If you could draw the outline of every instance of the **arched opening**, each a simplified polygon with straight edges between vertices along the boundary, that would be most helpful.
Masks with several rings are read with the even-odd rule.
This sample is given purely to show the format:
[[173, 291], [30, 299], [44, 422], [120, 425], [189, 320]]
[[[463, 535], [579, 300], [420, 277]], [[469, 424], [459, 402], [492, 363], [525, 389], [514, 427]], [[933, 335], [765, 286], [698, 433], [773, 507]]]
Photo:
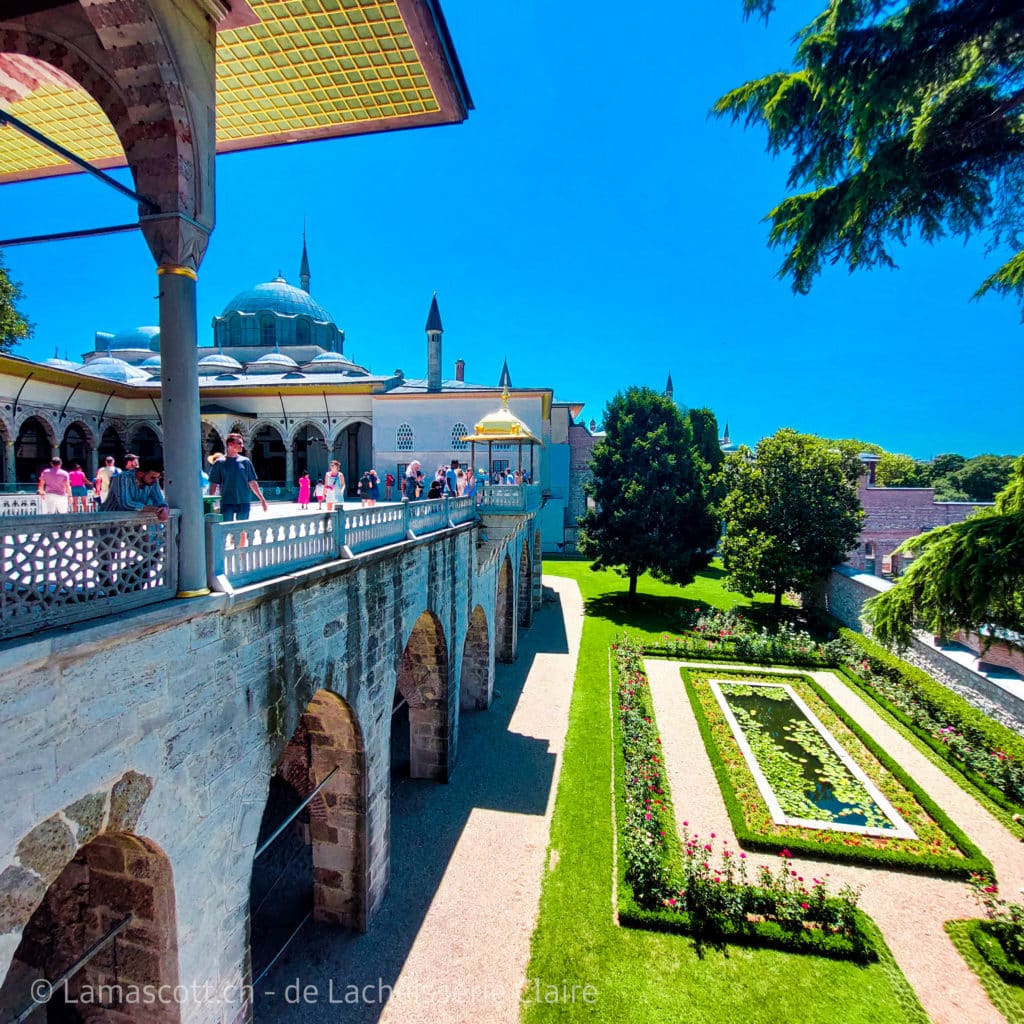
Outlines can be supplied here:
[[328, 465], [326, 440], [322, 431], [311, 423], [303, 423], [294, 437], [293, 448], [293, 461], [296, 480], [306, 471], [313, 481], [322, 480]]
[[522, 544], [518, 578], [518, 626], [528, 628], [532, 622], [532, 614], [533, 610], [531, 593], [532, 589], [532, 577], [528, 539]]
[[491, 701], [493, 686], [493, 662], [490, 656], [490, 648], [486, 616], [481, 606], [477, 605], [473, 610], [464, 644], [460, 677], [460, 707], [464, 710], [482, 710], [488, 708]]
[[514, 635], [515, 629], [513, 580], [510, 560], [507, 553], [499, 570], [496, 600], [495, 623], [495, 652], [496, 660], [503, 663], [511, 663], [514, 659]]
[[261, 482], [267, 486], [275, 484], [280, 485], [286, 483], [286, 449], [280, 433], [272, 425], [264, 424], [253, 435], [250, 442], [250, 457], [257, 475]]
[[363, 471], [372, 468], [372, 429], [368, 423], [356, 422], [348, 425], [337, 434], [333, 444], [331, 458], [339, 461], [346, 480], [346, 485], [349, 493], [354, 493], [359, 477]]
[[0, 993], [0, 1018], [9, 1020], [32, 1003], [31, 986], [38, 979], [55, 980], [84, 957], [98, 942], [117, 932], [63, 984], [54, 987], [51, 1000], [30, 1019], [65, 1024], [124, 1024], [150, 1022], [173, 1024], [180, 1022], [180, 1002], [174, 999], [145, 1001], [141, 996], [147, 986], [169, 986], [168, 992], [178, 983], [176, 922], [172, 872], [166, 855], [149, 840], [125, 833], [102, 834], [81, 848], [52, 883], [24, 929]]
[[438, 619], [428, 611], [419, 616], [401, 657], [397, 682], [397, 691], [392, 718], [392, 774], [402, 774], [401, 765], [408, 763], [408, 775], [412, 778], [447, 781], [451, 771], [452, 729], [449, 700], [447, 647], [443, 629]]
[[108, 456], [113, 456], [118, 467], [123, 467], [126, 450], [119, 434], [114, 428], [110, 427], [103, 432], [98, 452], [99, 458], [102, 462]]
[[91, 438], [83, 424], [73, 423], [66, 428], [60, 447], [61, 458], [66, 469], [70, 469], [74, 463], [78, 463], [86, 473], [90, 474], [90, 454], [92, 449]]
[[211, 425], [204, 422], [201, 426], [202, 452], [204, 466], [208, 464], [208, 457], [213, 454], [217, 453], [224, 454], [226, 449], [223, 439], [219, 431]]
[[134, 454], [138, 455], [143, 466], [150, 462], [163, 463], [163, 449], [162, 444], [156, 432], [148, 426], [143, 424], [136, 427], [132, 432], [129, 439], [130, 449]]
[[15, 444], [15, 475], [17, 483], [35, 483], [43, 469], [48, 465], [53, 453], [54, 441], [45, 422], [37, 417], [31, 416], [21, 424]]
[[271, 778], [250, 882], [250, 961], [254, 980], [268, 967], [285, 944], [308, 919], [362, 931], [366, 926], [368, 866], [366, 852], [366, 786], [365, 753], [362, 734], [350, 705], [335, 694], [320, 690], [310, 701]]

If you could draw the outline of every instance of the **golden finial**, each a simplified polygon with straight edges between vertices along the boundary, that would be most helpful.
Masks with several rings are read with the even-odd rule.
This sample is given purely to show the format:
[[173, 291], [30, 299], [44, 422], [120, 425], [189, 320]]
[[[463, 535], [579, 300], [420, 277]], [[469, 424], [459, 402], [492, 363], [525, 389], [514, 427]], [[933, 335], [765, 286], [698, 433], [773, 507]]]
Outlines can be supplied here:
[[509, 398], [509, 392], [507, 386], [503, 388], [502, 397], [502, 407], [503, 411], [508, 411]]

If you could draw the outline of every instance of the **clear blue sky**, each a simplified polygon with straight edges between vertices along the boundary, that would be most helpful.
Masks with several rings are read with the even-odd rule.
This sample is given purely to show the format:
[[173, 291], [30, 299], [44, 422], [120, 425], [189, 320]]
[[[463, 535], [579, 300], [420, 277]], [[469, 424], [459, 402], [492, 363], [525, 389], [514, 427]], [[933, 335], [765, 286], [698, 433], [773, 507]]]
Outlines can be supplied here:
[[[1020, 309], [997, 297], [970, 302], [975, 287], [1007, 254], [984, 255], [984, 240], [912, 246], [898, 253], [899, 271], [830, 269], [805, 298], [774, 277], [782, 254], [767, 250], [764, 216], [782, 195], [787, 164], [764, 153], [764, 135], [706, 117], [713, 100], [732, 86], [789, 63], [791, 35], [820, 5], [794, 1], [769, 25], [742, 21], [740, 0], [634, 9], [605, 1], [576, 5], [524, 0], [511, 5], [441, 0], [477, 108], [465, 124], [229, 155], [218, 159], [218, 221], [199, 279], [199, 337], [236, 292], [282, 272], [297, 284], [303, 217], [307, 218], [313, 292], [346, 331], [346, 354], [377, 372], [425, 373], [424, 319], [436, 289], [444, 324], [444, 374], [462, 357], [470, 380], [495, 383], [506, 354], [515, 385], [553, 386], [557, 399], [585, 402], [583, 419], [597, 418], [614, 392], [633, 383], [662, 388], [671, 370], [678, 402], [711, 407], [737, 440], [751, 443], [783, 426], [834, 437], [854, 436], [923, 458], [945, 451], [1019, 453], [1024, 449], [1024, 404], [1020, 397]], [[94, 332], [158, 322], [154, 265], [139, 234], [8, 249], [11, 276], [22, 282], [37, 336], [18, 351], [33, 358], [90, 350]], [[3, 234], [26, 234], [129, 221], [134, 207], [82, 175], [0, 188]]]

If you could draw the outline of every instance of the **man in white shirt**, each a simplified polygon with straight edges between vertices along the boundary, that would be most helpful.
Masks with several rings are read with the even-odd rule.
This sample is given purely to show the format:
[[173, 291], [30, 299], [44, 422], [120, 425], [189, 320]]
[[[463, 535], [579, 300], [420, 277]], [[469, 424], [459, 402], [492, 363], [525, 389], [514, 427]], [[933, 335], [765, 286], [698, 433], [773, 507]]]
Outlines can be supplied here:
[[105, 458], [105, 464], [97, 472], [96, 478], [97, 490], [97, 496], [100, 503], [105, 502], [109, 492], [112, 479], [119, 474], [113, 455]]

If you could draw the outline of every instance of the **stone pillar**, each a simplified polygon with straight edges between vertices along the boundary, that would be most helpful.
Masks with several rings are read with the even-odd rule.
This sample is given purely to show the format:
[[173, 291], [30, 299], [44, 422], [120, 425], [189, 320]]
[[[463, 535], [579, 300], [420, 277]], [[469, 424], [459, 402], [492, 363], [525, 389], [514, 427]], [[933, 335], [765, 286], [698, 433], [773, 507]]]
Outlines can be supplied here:
[[285, 479], [286, 483], [289, 487], [294, 484], [296, 479], [295, 474], [295, 458], [294, 445], [297, 441], [286, 447], [286, 460]]
[[168, 504], [181, 510], [179, 545], [179, 595], [188, 597], [208, 593], [206, 582], [205, 532], [201, 488], [201, 443], [197, 359], [196, 272], [188, 267], [166, 263], [158, 266], [161, 352], [161, 408], [164, 436], [173, 441], [164, 447], [164, 477]]
[[13, 439], [8, 439], [5, 444], [4, 463], [4, 481], [9, 484], [16, 483], [15, 443]]
[[85, 471], [90, 481], [95, 481], [98, 468], [98, 454], [96, 446], [94, 445], [90, 447], [87, 455]]

